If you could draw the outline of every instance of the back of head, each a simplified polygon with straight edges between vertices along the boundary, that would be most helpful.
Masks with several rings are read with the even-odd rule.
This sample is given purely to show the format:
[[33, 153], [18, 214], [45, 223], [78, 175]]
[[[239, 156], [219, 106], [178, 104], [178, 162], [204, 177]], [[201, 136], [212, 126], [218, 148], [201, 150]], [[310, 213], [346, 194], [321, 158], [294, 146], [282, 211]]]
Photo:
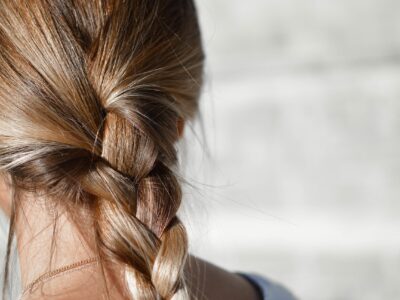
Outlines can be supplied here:
[[175, 144], [178, 137], [176, 122], [193, 119], [198, 111], [198, 100], [201, 89], [204, 57], [195, 7], [191, 0], [53, 0], [2, 0], [0, 7], [0, 169], [9, 175], [16, 195], [10, 224], [19, 212], [18, 193], [44, 194], [50, 205], [64, 206], [71, 214], [85, 207], [93, 217], [98, 251], [103, 258], [124, 264], [134, 280], [133, 298], [138, 299], [165, 299], [186, 298], [183, 268], [187, 255], [187, 239], [185, 229], [176, 214], [181, 202], [181, 188], [174, 169], [177, 159]]

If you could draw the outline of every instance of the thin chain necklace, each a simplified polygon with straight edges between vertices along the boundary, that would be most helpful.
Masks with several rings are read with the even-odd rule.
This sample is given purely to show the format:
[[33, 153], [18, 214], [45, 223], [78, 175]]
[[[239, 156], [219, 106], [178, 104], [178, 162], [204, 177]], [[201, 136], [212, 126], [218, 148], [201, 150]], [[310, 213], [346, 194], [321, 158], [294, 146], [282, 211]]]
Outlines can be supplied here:
[[42, 282], [45, 280], [52, 278], [57, 275], [64, 272], [80, 267], [86, 266], [94, 263], [98, 263], [100, 261], [100, 257], [99, 256], [95, 256], [95, 257], [88, 258], [68, 265], [63, 266], [54, 270], [47, 272], [41, 275], [27, 285], [26, 286], [23, 290], [20, 298], [29, 290], [31, 290], [34, 286], [40, 282]]

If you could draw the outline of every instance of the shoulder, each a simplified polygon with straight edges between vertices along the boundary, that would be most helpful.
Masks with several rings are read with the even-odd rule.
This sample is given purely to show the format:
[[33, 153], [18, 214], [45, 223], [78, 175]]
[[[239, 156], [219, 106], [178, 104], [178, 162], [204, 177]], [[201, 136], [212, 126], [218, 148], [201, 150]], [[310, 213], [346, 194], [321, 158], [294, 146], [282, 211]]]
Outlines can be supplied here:
[[231, 272], [199, 258], [190, 255], [189, 262], [189, 286], [190, 290], [194, 291], [194, 299], [200, 299], [215, 300], [219, 299], [242, 300], [298, 300], [286, 287], [258, 273], [235, 272]]
[[241, 300], [261, 300], [260, 295], [256, 287], [252, 283], [242, 276], [234, 272], [231, 272], [216, 265], [194, 256], [190, 255], [186, 270], [187, 276], [188, 286], [194, 299], [199, 299], [216, 300], [220, 299]]

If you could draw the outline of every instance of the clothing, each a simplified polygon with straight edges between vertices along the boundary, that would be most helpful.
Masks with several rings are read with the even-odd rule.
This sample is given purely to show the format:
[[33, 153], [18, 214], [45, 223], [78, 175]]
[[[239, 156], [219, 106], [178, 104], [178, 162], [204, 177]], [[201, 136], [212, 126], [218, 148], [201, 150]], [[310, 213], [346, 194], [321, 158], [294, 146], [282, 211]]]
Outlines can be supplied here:
[[261, 299], [266, 300], [297, 300], [295, 296], [287, 289], [283, 286], [259, 274], [255, 273], [235, 272], [246, 279], [258, 289]]

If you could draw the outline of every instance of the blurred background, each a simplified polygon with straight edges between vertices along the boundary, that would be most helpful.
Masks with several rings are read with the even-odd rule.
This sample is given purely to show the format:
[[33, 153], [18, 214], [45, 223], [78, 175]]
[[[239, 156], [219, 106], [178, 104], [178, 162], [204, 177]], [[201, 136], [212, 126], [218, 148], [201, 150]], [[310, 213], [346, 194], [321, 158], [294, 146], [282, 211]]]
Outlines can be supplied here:
[[[186, 221], [190, 224], [193, 252], [233, 271], [242, 270], [261, 273], [286, 285], [301, 299], [320, 300], [363, 300], [400, 299], [400, 135], [400, 2], [392, 0], [246, 0], [197, 0], [208, 60], [206, 84], [203, 95], [203, 117], [212, 160], [198, 154], [194, 164], [190, 148], [187, 175], [199, 178], [198, 193], [189, 187], [188, 202], [195, 208], [188, 211]], [[193, 142], [191, 148], [201, 148]]]
[[[233, 271], [257, 272], [282, 283], [301, 299], [320, 300], [363, 300], [400, 299], [400, 201], [400, 158], [400, 117], [400, 2], [393, 0], [246, 0], [196, 0], [207, 58], [206, 79], [202, 99], [202, 117], [207, 142], [202, 141], [200, 123], [186, 130], [186, 140], [180, 146], [186, 178], [184, 201], [181, 213], [190, 235], [192, 253]], [[4, 253], [6, 220], [2, 217], [0, 223], [2, 227], [0, 254]], [[205, 146], [209, 147], [209, 156], [204, 152]], [[14, 278], [18, 281], [18, 269]]]

